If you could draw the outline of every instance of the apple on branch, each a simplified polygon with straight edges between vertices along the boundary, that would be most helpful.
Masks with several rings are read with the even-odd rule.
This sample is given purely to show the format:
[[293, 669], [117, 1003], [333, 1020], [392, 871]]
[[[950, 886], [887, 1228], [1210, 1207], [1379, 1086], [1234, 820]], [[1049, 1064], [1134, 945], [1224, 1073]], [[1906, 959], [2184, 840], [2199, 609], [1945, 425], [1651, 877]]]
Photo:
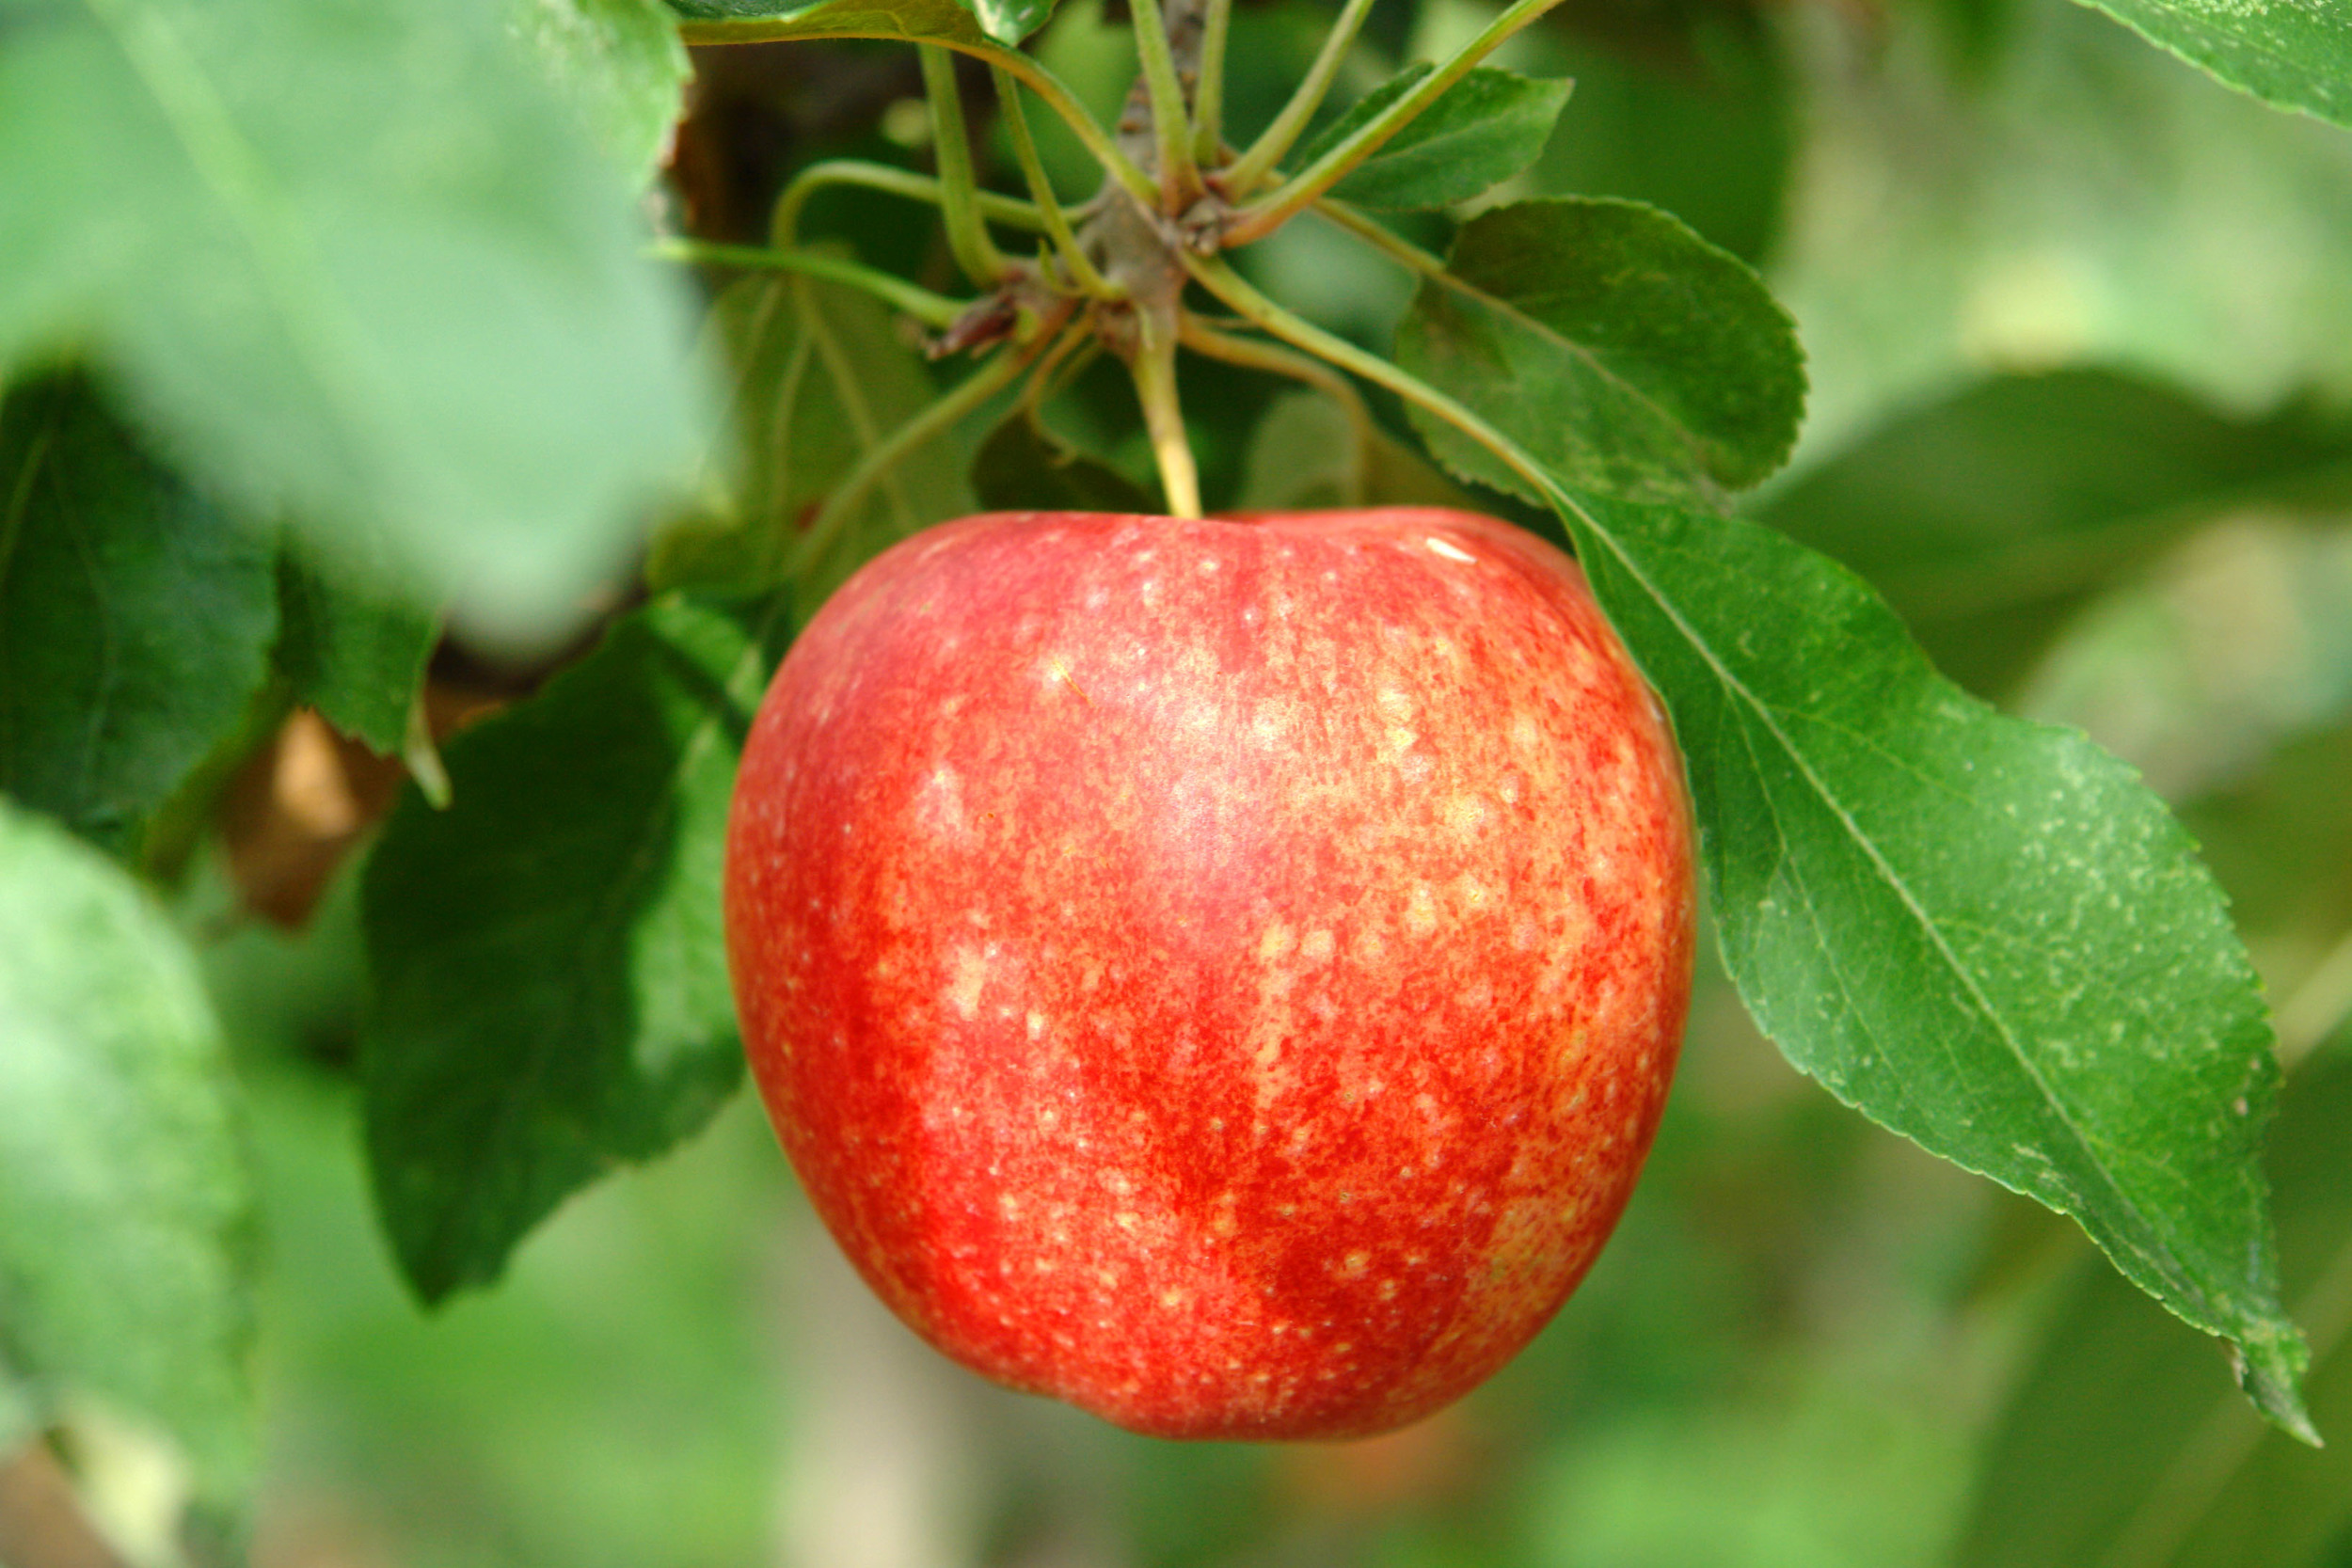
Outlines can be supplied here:
[[866, 1280], [914, 1330], [967, 1367], [1159, 1436], [1288, 1439], [1376, 1433], [1427, 1415], [1493, 1373], [1549, 1319], [1585, 1272], [1622, 1210], [1656, 1126], [1687, 1009], [1692, 939], [1692, 844], [1679, 761], [1658, 708], [1568, 558], [1520, 529], [1459, 512], [1393, 509], [1209, 520], [1076, 514], [988, 515], [931, 529], [875, 559], [824, 605], [785, 660], [747, 741], [729, 832], [725, 894], [729, 951], [751, 1066], [810, 1199]]

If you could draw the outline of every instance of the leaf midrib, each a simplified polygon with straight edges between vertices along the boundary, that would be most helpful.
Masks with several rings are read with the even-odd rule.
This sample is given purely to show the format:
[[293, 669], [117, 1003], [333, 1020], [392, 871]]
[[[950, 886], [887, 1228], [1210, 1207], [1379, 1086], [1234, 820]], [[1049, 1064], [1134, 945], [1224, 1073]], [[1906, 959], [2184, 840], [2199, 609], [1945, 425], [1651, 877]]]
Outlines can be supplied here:
[[[1500, 314], [1527, 325], [1539, 337], [1557, 345], [1570, 356], [1581, 362], [1607, 384], [1618, 389], [1665, 425], [1681, 443], [1691, 449], [1697, 470], [1712, 483], [1713, 475], [1704, 457], [1710, 444], [1645, 389], [1619, 374], [1591, 348], [1508, 301], [1476, 285], [1455, 271], [1451, 259], [1443, 270], [1426, 276], [1436, 282]], [[1588, 198], [1597, 205], [1629, 207], [1632, 204]]]
[[[1350, 179], [1387, 161], [1391, 166], [1408, 158], [1451, 158], [1444, 150], [1464, 140], [1476, 138], [1501, 125], [1508, 135], [1522, 134], [1524, 121], [1531, 118], [1529, 108], [1541, 101], [1532, 97], [1504, 106], [1500, 112], [1452, 126], [1437, 125], [1410, 141], [1405, 139], [1419, 122], [1412, 122], [1349, 174]], [[1460, 89], [1486, 71], [1521, 83], [1534, 80], [1484, 67], [1468, 73], [1450, 92]], [[1445, 94], [1437, 101], [1442, 104]]]
[[2190, 1291], [2210, 1313], [2204, 1290], [2184, 1271], [2163, 1230], [2129, 1196], [2026, 1052], [2013, 1031], [1944, 939], [1938, 927], [1838, 798], [1831, 791], [1779, 723], [1772, 708], [1736, 676], [1642, 569], [1615, 535], [1564, 492], [1562, 498], [1587, 530], [1607, 547], [1652, 602], [1700, 656], [1724, 689], [1744, 704], [1784, 752], [1926, 936], [1972, 1003], [2069, 1133], [2083, 1159], [2154, 1244], [2157, 1254], [2148, 1260], [2165, 1267], [2165, 1278]]

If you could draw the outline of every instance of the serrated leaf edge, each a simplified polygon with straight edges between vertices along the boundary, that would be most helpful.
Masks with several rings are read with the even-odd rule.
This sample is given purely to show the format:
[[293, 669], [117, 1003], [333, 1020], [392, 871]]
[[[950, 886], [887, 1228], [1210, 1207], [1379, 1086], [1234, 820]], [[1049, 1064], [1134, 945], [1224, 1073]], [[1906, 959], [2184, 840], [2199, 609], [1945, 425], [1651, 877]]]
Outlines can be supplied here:
[[[1987, 999], [1968, 968], [1951, 952], [1940, 929], [1837, 795], [1829, 788], [1778, 722], [1770, 705], [1741, 682], [1642, 569], [1613, 531], [1596, 520], [1591, 509], [1570, 494], [1563, 496], [1574, 503], [1575, 526], [1607, 547], [1626, 574], [1698, 654], [1721, 685], [1756, 717], [1815, 794], [1830, 807], [1836, 819], [1945, 960], [1947, 970], [1961, 982], [1972, 1006], [1994, 1030], [2122, 1210], [2133, 1215], [2155, 1251], [2134, 1247], [2143, 1265], [2169, 1283], [2193, 1277], [2170, 1250], [2165, 1231], [2122, 1189], [2096, 1150], [2095, 1144], [2075, 1125], [2060, 1097], [2053, 1093], [2007, 1019]], [[2189, 1318], [2171, 1301], [2153, 1291], [2152, 1296], [2194, 1326], [2230, 1340], [2250, 1356], [2243, 1381], [2251, 1399], [2290, 1432], [2317, 1438], [2293, 1385], [2309, 1362], [2300, 1334], [2248, 1333]], [[1951, 696], [1984, 718], [2026, 727], [2085, 748], [2092, 744], [2074, 731], [2006, 715], [1954, 687]], [[1870, 605], [1875, 614], [1894, 619], [1866, 582], [1834, 560], [1810, 553]], [[2174, 824], [2179, 845], [2199, 877], [2220, 897], [2185, 832]], [[2014, 1191], [2024, 1191], [1999, 1175], [1939, 1149], [1937, 1155]], [[1825, 1082], [1834, 1096], [1875, 1122], [1881, 1118]], [[1905, 634], [1904, 644], [1912, 660], [1925, 661]], [[2210, 1314], [2214, 1307], [2197, 1288], [2197, 1304]], [[1735, 526], [1762, 527], [1751, 521], [1725, 516]], [[1761, 773], [1763, 760], [1750, 746], [1750, 754]], [[2103, 1251], [2113, 1251], [2093, 1232]], [[2079, 1223], [2082, 1214], [2061, 1208]], [[2125, 766], [2100, 752], [2115, 767]], [[2268, 1398], [2259, 1384], [2269, 1383]]]
[[[665, 838], [677, 812], [678, 784], [704, 758], [724, 726], [714, 713], [697, 720], [670, 772], [660, 808], [640, 819], [641, 832], [625, 872], [607, 884], [604, 900], [581, 921], [586, 929], [603, 932], [582, 948], [581, 968], [590, 970], [609, 961], [608, 950], [627, 940], [628, 927], [608, 917], [624, 889], [636, 889], [656, 843]], [[496, 1100], [491, 1132], [471, 1142], [472, 1161], [453, 1163], [475, 1191], [487, 1185], [481, 1173], [496, 1169], [502, 1151], [513, 1147], [507, 1134], [557, 1053], [543, 1048]], [[514, 1252], [551, 1210], [531, 1217], [505, 1246], [497, 1263], [483, 1271], [460, 1267], [427, 1275], [413, 1266], [406, 1247], [398, 1247], [404, 1274], [425, 1305], [437, 1306], [465, 1287], [490, 1284], [501, 1275]], [[780, 594], [750, 627], [747, 644], [720, 685], [728, 697], [756, 699], [755, 682], [767, 639], [786, 610]], [[472, 1218], [470, 1211], [448, 1208], [435, 1216], [427, 1256], [446, 1259], [457, 1246]], [[629, 1158], [596, 1147], [602, 1171], [628, 1163]], [[567, 1018], [581, 1003], [580, 990], [568, 990], [560, 1014]], [[560, 1041], [564, 1032], [549, 1030], [545, 1037]]]
[[1710, 443], [1641, 388], [1622, 377], [1586, 346], [1556, 331], [1541, 320], [1474, 285], [1454, 269], [1454, 254], [1471, 227], [1484, 218], [1532, 207], [1614, 209], [1656, 218], [1709, 255], [1730, 264], [1754, 290], [1771, 316], [1778, 336], [1785, 340], [1801, 405], [1809, 388], [1794, 321], [1747, 264], [1705, 239], [1668, 212], [1647, 203], [1620, 198], [1560, 197], [1533, 198], [1491, 208], [1470, 221], [1456, 236], [1442, 272], [1424, 276], [1424, 287], [1442, 287], [1527, 325], [1564, 348], [1661, 420], [1681, 443], [1692, 449], [1701, 494], [1711, 499], [1719, 489], [1744, 489], [1785, 466], [1802, 426], [1802, 413], [1780, 440], [1759, 459], [1755, 478], [1740, 485], [1718, 480], [1705, 458]]

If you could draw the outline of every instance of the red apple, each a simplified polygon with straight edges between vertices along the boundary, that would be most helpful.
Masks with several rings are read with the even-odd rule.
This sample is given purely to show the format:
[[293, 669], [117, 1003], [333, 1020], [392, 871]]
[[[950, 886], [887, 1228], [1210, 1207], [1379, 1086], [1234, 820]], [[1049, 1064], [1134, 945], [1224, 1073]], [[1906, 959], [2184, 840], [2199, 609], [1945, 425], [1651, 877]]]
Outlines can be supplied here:
[[1551, 1317], [1592, 1261], [1625, 1203], [1659, 1117], [1686, 1012], [1692, 949], [1693, 855], [1679, 762], [1658, 709], [1569, 559], [1524, 531], [1464, 513], [1399, 509], [1202, 520], [1071, 514], [981, 515], [925, 531], [873, 561], [822, 607], [785, 660], [747, 741], [730, 826], [725, 889], [729, 951], [751, 1066], [810, 1200], [867, 1281], [918, 1334], [982, 1374], [1162, 1436], [1272, 1438], [1371, 1434], [1425, 1416], [1493, 1373]]

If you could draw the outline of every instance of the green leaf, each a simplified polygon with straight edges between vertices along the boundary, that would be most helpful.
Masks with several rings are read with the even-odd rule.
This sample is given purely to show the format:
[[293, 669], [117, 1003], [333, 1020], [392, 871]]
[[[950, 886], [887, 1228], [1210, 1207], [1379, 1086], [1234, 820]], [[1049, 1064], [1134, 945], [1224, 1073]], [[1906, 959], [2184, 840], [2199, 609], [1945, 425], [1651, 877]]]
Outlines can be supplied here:
[[2151, 561], [2222, 511], [2249, 505], [2339, 506], [2352, 500], [2352, 428], [2327, 426], [2296, 409], [2263, 420], [2232, 419], [2160, 384], [2099, 369], [1990, 379], [1936, 404], [1902, 416], [1772, 492], [1754, 509], [1760, 518], [1851, 566], [1879, 588], [1945, 673], [1986, 696], [2006, 692], [2093, 593]]
[[1761, 526], [1689, 508], [1587, 498], [1570, 528], [1597, 593], [1668, 704], [1692, 780], [1724, 961], [1759, 1025], [1793, 1063], [1873, 1120], [2076, 1219], [2127, 1275], [2185, 1319], [2240, 1346], [2251, 1395], [2275, 1420], [2307, 1431], [2295, 1393], [2302, 1348], [2280, 1308], [2258, 1148], [2277, 1078], [2260, 991], [2218, 892], [2182, 830], [2129, 769], [2076, 734], [2002, 716], [1939, 679], [1883, 604], [1851, 575]]
[[[1471, 70], [1334, 187], [1331, 196], [1378, 210], [1433, 209], [1470, 200], [1523, 171], [1541, 156], [1571, 90], [1571, 82], [1536, 80], [1488, 68]], [[1294, 167], [1305, 167], [1373, 119], [1429, 74], [1432, 65], [1417, 64], [1360, 99], [1290, 161]]]
[[[2278, 1077], [2256, 977], [2186, 834], [2130, 770], [2079, 735], [2002, 716], [1939, 678], [1885, 604], [1847, 570], [1768, 529], [1690, 501], [1657, 503], [1576, 491], [1556, 467], [1546, 474], [1594, 592], [1669, 708], [1692, 783], [1724, 964], [1758, 1024], [1794, 1064], [1867, 1116], [1940, 1155], [2075, 1217], [2126, 1275], [2183, 1318], [2238, 1345], [2250, 1396], [2281, 1425], [2308, 1433], [2296, 1389], [2304, 1352], [2278, 1304], [2275, 1256], [2257, 1151]], [[1420, 361], [1405, 363], [1544, 462], [1566, 467], [1552, 408], [1456, 356]]]
[[209, 1500], [234, 1502], [252, 1468], [251, 1394], [247, 1377], [252, 1258], [249, 1179], [233, 1124], [232, 1087], [218, 1031], [190, 955], [177, 934], [124, 873], [51, 826], [0, 800], [0, 1380], [13, 1374], [37, 1406], [69, 1395], [92, 1396], [163, 1425], [184, 1450]]
[[652, 177], [682, 106], [682, 93], [692, 68], [678, 36], [676, 21], [660, 0], [510, 0], [512, 24], [533, 48], [558, 90], [573, 102], [600, 146], [630, 177], [644, 182]]
[[2286, 1298], [2312, 1336], [2312, 1414], [2331, 1445], [2314, 1450], [2266, 1426], [2232, 1396], [2212, 1350], [2106, 1270], [2083, 1277], [2040, 1346], [1993, 1438], [1957, 1564], [1962, 1568], [2297, 1568], [2313, 1561], [2352, 1518], [2352, 1186], [2343, 1157], [2345, 1129], [2352, 1126], [2352, 1060], [2321, 1060], [2289, 1085], [2271, 1141]]
[[281, 628], [274, 657], [296, 701], [315, 707], [334, 725], [383, 755], [398, 754], [407, 738], [411, 712], [419, 700], [425, 666], [438, 637], [437, 618], [401, 601], [385, 599], [365, 588], [354, 588], [289, 551], [281, 558], [278, 576]]
[[731, 24], [745, 24], [763, 40], [858, 37], [975, 44], [991, 41], [1015, 47], [1049, 19], [1055, 0], [816, 0], [797, 5], [777, 0], [668, 0], [673, 8], [690, 23], [694, 42], [722, 41]]
[[993, 511], [1050, 510], [1150, 515], [1160, 510], [1152, 497], [1108, 465], [1072, 447], [1044, 427], [1033, 408], [1017, 408], [1004, 419], [980, 445], [971, 467], [971, 485], [982, 509]]
[[2299, 110], [2340, 126], [2352, 127], [2352, 11], [2328, 4], [2248, 4], [2241, 0], [2084, 0], [2137, 30], [2142, 37], [2230, 85], [2277, 107]]
[[690, 24], [690, 35], [695, 42], [723, 41], [733, 24], [767, 41], [802, 38], [873, 38], [968, 44], [993, 42], [1014, 47], [1043, 24], [1052, 12], [1054, 0], [819, 0], [797, 5], [776, 0], [669, 0], [670, 6]]
[[1363, 506], [1419, 505], [1480, 510], [1483, 503], [1447, 478], [1418, 452], [1375, 426], [1359, 449], [1345, 411], [1331, 398], [1309, 389], [1278, 396], [1260, 420], [1247, 456], [1239, 510], [1291, 511]]
[[145, 822], [239, 719], [264, 678], [278, 620], [270, 539], [231, 518], [151, 459], [78, 376], [61, 373], [24, 383], [0, 404], [0, 788], [112, 848], [133, 850]]
[[0, 71], [0, 372], [62, 344], [103, 361], [183, 468], [256, 515], [294, 515], [324, 554], [361, 569], [388, 547], [405, 591], [451, 603], [463, 623], [498, 638], [543, 641], [579, 621], [582, 600], [625, 565], [642, 532], [644, 506], [691, 455], [700, 401], [683, 362], [680, 296], [644, 258], [628, 183], [587, 143], [491, 8], [468, 0], [19, 0]]
[[437, 812], [410, 790], [364, 868], [362, 914], [373, 987], [360, 1038], [367, 1140], [379, 1209], [407, 1278], [426, 1302], [494, 1279], [523, 1235], [566, 1196], [620, 1163], [650, 1159], [699, 1128], [737, 1085], [742, 1068], [721, 935], [719, 893], [725, 819], [739, 750], [772, 663], [772, 629], [672, 594], [618, 622], [596, 650], [530, 700], [462, 733], [446, 753], [453, 803]]
[[[691, 42], [722, 42], [734, 31], [755, 35], [761, 40], [853, 37], [977, 45], [993, 40], [975, 6], [960, 0], [819, 0], [799, 5], [768, 0], [668, 0], [687, 24]], [[994, 19], [998, 25], [1012, 24], [1011, 13], [1050, 9], [1050, 0], [1012, 0]]]
[[[1566, 198], [1527, 201], [1489, 210], [1461, 228], [1443, 275], [1424, 280], [1397, 336], [1398, 360], [1435, 384], [1480, 388], [1484, 401], [1505, 399], [1521, 414], [1522, 442], [1569, 487], [1646, 498], [1678, 495], [1708, 482], [1737, 487], [1759, 482], [1787, 457], [1802, 416], [1804, 382], [1791, 325], [1751, 270], [1662, 213], [1624, 200]], [[1471, 439], [1416, 409], [1413, 423], [1450, 469], [1532, 500], [1542, 499]]]
[[990, 38], [1008, 46], [1016, 46], [1044, 24], [1052, 14], [1054, 0], [964, 0], [978, 19], [983, 29]]
[[[781, 582], [790, 545], [862, 454], [932, 403], [938, 394], [917, 353], [904, 341], [889, 309], [860, 291], [789, 275], [761, 275], [731, 285], [714, 304], [706, 334], [706, 355], [725, 366], [733, 387], [735, 444], [720, 464], [730, 471], [727, 499], [714, 510], [691, 517], [657, 540], [646, 575], [656, 587], [691, 586], [734, 593], [763, 593]], [[867, 557], [898, 538], [972, 509], [953, 445], [938, 440], [893, 466], [807, 577], [793, 585], [797, 613], [803, 620]]]

